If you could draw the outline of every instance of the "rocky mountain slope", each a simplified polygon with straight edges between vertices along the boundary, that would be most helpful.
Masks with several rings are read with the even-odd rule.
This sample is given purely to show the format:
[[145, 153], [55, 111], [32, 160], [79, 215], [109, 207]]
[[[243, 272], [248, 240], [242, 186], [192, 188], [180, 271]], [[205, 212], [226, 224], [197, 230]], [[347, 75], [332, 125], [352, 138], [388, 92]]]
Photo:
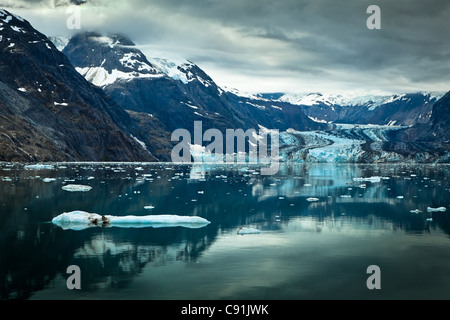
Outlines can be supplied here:
[[175, 62], [164, 59], [148, 58], [126, 37], [117, 35], [105, 36], [95, 33], [82, 33], [74, 36], [63, 50], [80, 73], [88, 80], [101, 87], [120, 105], [127, 110], [148, 113], [159, 119], [169, 132], [179, 128], [192, 129], [194, 121], [202, 121], [204, 129], [215, 128], [223, 131], [229, 128], [258, 128], [258, 125], [285, 130], [291, 127], [298, 130], [322, 129], [326, 127], [308, 119], [299, 108], [288, 103], [259, 100], [255, 102], [250, 99], [237, 96], [222, 89], [201, 69], [189, 60]]
[[203, 129], [278, 129], [280, 133], [280, 159], [288, 161], [327, 162], [450, 162], [449, 135], [449, 120], [450, 97], [423, 93], [372, 97], [327, 97], [315, 94], [295, 99], [282, 94], [250, 95], [234, 90], [220, 88], [200, 67], [189, 61], [172, 61], [162, 58], [146, 57], [132, 41], [121, 35], [104, 36], [93, 32], [79, 34], [66, 41], [54, 39], [62, 53], [42, 34], [35, 30], [24, 20], [4, 10], [0, 10], [0, 161], [171, 161], [170, 153], [174, 145], [170, 140], [173, 130], [181, 128], [193, 131], [194, 121], [202, 121]]
[[156, 159], [131, 136], [136, 127], [130, 116], [99, 88], [90, 84], [75, 70], [66, 56], [59, 51], [47, 37], [36, 30], [25, 20], [5, 10], [0, 10], [0, 161], [151, 161]]

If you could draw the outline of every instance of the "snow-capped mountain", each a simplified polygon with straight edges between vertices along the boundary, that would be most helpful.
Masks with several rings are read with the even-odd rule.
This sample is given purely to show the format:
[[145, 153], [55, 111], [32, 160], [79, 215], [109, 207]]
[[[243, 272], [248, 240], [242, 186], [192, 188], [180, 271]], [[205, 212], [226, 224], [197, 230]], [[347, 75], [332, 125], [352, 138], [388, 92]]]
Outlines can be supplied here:
[[300, 106], [305, 113], [313, 120], [337, 123], [372, 124], [387, 125], [412, 125], [429, 121], [433, 104], [446, 93], [440, 92], [428, 92], [393, 94], [385, 94], [381, 93], [371, 94], [366, 94], [359, 92], [346, 92], [348, 93], [325, 94], [318, 93], [302, 94], [281, 94], [276, 97], [278, 101], [285, 101]]
[[[97, 86], [104, 87], [117, 81], [125, 81], [137, 78], [144, 78], [163, 77], [164, 75], [161, 71], [153, 66], [140, 51], [135, 48], [133, 43], [128, 39], [118, 35], [114, 35], [110, 37], [104, 37], [97, 33], [90, 32], [81, 34], [74, 38], [69, 46], [67, 45], [70, 41], [64, 46], [63, 52], [71, 58], [72, 63], [76, 66], [76, 70], [81, 74], [89, 81]], [[92, 48], [88, 51], [84, 50], [86, 46]]]
[[[397, 101], [407, 101], [409, 98], [406, 93], [399, 94], [381, 93], [369, 94], [362, 92], [342, 92], [340, 93], [330, 93], [326, 94], [320, 93], [294, 94], [282, 94], [277, 100], [288, 102], [293, 104], [306, 106], [321, 105], [327, 105], [331, 107], [336, 105], [343, 106], [367, 106], [369, 110], [374, 110], [380, 106]], [[428, 96], [428, 100], [436, 100], [443, 96], [446, 92], [422, 92], [423, 95]]]
[[450, 123], [448, 118], [450, 102], [448, 94], [439, 99], [440, 94], [419, 93], [390, 96], [327, 96], [316, 94], [304, 96], [294, 100], [283, 94], [247, 94], [235, 89], [221, 88], [197, 65], [187, 60], [174, 61], [164, 58], [147, 58], [132, 41], [121, 35], [104, 36], [96, 33], [82, 33], [69, 39], [59, 38], [50, 40], [34, 29], [24, 19], [0, 9], [0, 111], [4, 115], [0, 120], [0, 159], [10, 161], [120, 160], [135, 161], [170, 160], [170, 152], [173, 145], [170, 140], [172, 131], [179, 128], [192, 129], [194, 121], [201, 120], [204, 128], [231, 129], [267, 128], [280, 130], [281, 154], [282, 160], [322, 162], [375, 162], [414, 161], [423, 162], [450, 161], [448, 127]]
[[[277, 129], [281, 132], [282, 158], [286, 160], [329, 162], [436, 161], [443, 150], [441, 145], [424, 147], [417, 141], [402, 142], [403, 132], [417, 123], [429, 123], [433, 105], [440, 95], [426, 93], [390, 95], [364, 95], [360, 94], [327, 96], [319, 94], [311, 94], [296, 98], [282, 94], [248, 94], [235, 89], [218, 87], [210, 77], [194, 63], [185, 60], [173, 61], [163, 58], [147, 58], [130, 40], [122, 37], [87, 33], [74, 36], [63, 50], [77, 68], [89, 81], [100, 86], [143, 127], [148, 128], [149, 134], [142, 141], [148, 146], [160, 145], [151, 151], [166, 160], [170, 149], [170, 133], [177, 128], [192, 130], [194, 121], [202, 120], [203, 129], [216, 128], [223, 131], [230, 128], [266, 128]], [[348, 127], [334, 124], [339, 122], [348, 123]], [[412, 152], [404, 153], [405, 146]], [[373, 127], [361, 126], [373, 123]]]
[[[140, 116], [139, 121], [155, 119], [162, 125], [161, 130], [167, 133], [167, 139], [170, 140], [170, 134], [174, 129], [183, 128], [192, 131], [194, 121], [202, 121], [203, 129], [214, 128], [224, 131], [230, 128], [257, 129], [259, 125], [269, 128], [284, 130], [291, 127], [298, 130], [319, 129], [325, 127], [306, 117], [301, 109], [288, 103], [242, 97], [228, 92], [217, 86], [213, 80], [198, 66], [192, 62], [185, 60], [174, 61], [164, 58], [146, 57], [132, 41], [122, 36], [113, 35], [105, 36], [94, 33], [82, 33], [74, 36], [63, 50], [77, 70], [88, 80], [104, 89], [113, 99], [133, 116]], [[151, 141], [145, 141], [149, 146]]]
[[5, 161], [100, 161], [104, 160], [143, 161], [151, 161], [156, 159], [131, 136], [136, 126], [129, 116], [100, 89], [90, 84], [75, 70], [66, 56], [59, 51], [47, 37], [36, 30], [25, 20], [5, 10], [0, 9], [0, 114], [0, 160]]
[[428, 122], [417, 124], [403, 131], [398, 132], [396, 135], [392, 136], [392, 140], [403, 142], [420, 142], [429, 147], [432, 145], [443, 150], [450, 149], [450, 132], [448, 129], [450, 125], [450, 92], [448, 92], [434, 104]]

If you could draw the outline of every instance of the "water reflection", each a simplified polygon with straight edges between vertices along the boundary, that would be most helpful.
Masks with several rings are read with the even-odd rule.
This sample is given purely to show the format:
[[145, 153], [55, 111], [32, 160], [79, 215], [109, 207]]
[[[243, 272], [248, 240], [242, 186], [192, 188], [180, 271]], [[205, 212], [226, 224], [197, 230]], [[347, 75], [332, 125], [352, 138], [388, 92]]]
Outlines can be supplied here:
[[[151, 268], [170, 268], [179, 263], [189, 265], [199, 263], [205, 255], [219, 254], [215, 247], [234, 234], [240, 226], [255, 227], [263, 231], [257, 240], [263, 242], [275, 237], [279, 241], [300, 236], [308, 242], [312, 234], [350, 236], [358, 239], [369, 236], [381, 237], [397, 233], [415, 235], [441, 233], [450, 234], [450, 221], [446, 212], [428, 213], [427, 207], [449, 207], [449, 166], [416, 166], [398, 165], [394, 166], [303, 164], [282, 165], [276, 176], [262, 176], [256, 166], [235, 166], [152, 164], [56, 164], [54, 170], [25, 170], [22, 165], [3, 164], [0, 168], [0, 293], [2, 299], [26, 299], [55, 286], [64, 286], [67, 265], [76, 264], [83, 270], [82, 287], [84, 292], [95, 292], [108, 288], [120, 289], [133, 287], [133, 279], [142, 274], [147, 274]], [[48, 223], [55, 215], [74, 210], [82, 210], [99, 214], [122, 215], [172, 214], [202, 216], [212, 223], [201, 229], [169, 228], [119, 229], [64, 230]], [[66, 192], [61, 187], [68, 183], [88, 185], [93, 189], [88, 192]], [[377, 182], [353, 180], [362, 177], [385, 177]], [[215, 265], [215, 277], [220, 277], [223, 270]], [[54, 299], [70, 294], [66, 288]], [[193, 293], [186, 289], [184, 298]], [[316, 197], [317, 201], [306, 201], [310, 197]], [[410, 213], [417, 208], [420, 213]], [[213, 276], [214, 270], [207, 270]], [[268, 257], [260, 258], [267, 262]]]

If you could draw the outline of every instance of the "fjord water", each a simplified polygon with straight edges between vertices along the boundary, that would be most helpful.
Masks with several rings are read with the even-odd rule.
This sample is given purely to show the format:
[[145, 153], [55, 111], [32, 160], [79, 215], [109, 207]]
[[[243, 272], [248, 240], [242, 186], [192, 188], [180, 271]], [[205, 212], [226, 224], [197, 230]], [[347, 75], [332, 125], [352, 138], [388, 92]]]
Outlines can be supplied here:
[[[0, 293], [2, 299], [155, 299], [161, 300], [222, 299], [450, 299], [450, 182], [450, 165], [349, 165], [321, 164], [283, 164], [275, 176], [261, 176], [258, 166], [146, 164], [109, 163], [97, 164], [54, 164], [54, 169], [28, 170], [21, 164], [0, 164]], [[112, 215], [148, 215], [171, 214], [204, 217], [212, 223], [200, 228], [173, 227], [145, 228], [92, 227], [84, 230], [65, 230], [51, 223], [52, 217], [75, 210]], [[81, 290], [68, 290], [66, 268], [75, 264], [81, 269]], [[370, 264], [380, 266], [381, 290], [368, 290], [366, 283]], [[68, 184], [90, 185], [92, 190], [84, 192], [68, 192], [61, 188]], [[260, 229], [260, 234], [237, 235], [240, 226]], [[427, 212], [428, 207], [446, 207], [446, 212]], [[381, 177], [370, 181], [355, 181], [354, 178]]]

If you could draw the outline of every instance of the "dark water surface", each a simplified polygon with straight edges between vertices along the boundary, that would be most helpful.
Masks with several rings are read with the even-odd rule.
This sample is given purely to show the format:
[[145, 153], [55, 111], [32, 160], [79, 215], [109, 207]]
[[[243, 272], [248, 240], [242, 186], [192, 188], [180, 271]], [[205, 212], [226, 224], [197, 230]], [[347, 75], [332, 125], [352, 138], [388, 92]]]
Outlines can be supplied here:
[[[53, 169], [25, 169], [23, 164], [0, 164], [0, 299], [157, 299], [161, 300], [226, 299], [450, 299], [450, 165], [372, 165], [284, 164], [276, 176], [261, 176], [257, 167], [159, 164], [55, 164]], [[49, 221], [58, 214], [75, 210], [120, 216], [157, 214], [194, 215], [208, 219], [212, 223], [202, 228], [171, 227], [125, 228], [112, 227], [108, 228], [94, 227], [79, 231], [62, 229]], [[81, 272], [81, 290], [68, 290], [66, 268], [71, 265], [79, 265]], [[381, 269], [381, 290], [368, 290], [366, 268], [375, 264]], [[68, 192], [61, 188], [68, 184], [90, 185], [93, 189], [87, 192]], [[261, 234], [237, 235], [240, 226], [261, 229]], [[446, 212], [427, 212], [428, 207], [446, 207]], [[357, 181], [353, 178], [382, 177], [379, 181]], [[54, 182], [44, 182], [44, 178], [55, 178]]]

